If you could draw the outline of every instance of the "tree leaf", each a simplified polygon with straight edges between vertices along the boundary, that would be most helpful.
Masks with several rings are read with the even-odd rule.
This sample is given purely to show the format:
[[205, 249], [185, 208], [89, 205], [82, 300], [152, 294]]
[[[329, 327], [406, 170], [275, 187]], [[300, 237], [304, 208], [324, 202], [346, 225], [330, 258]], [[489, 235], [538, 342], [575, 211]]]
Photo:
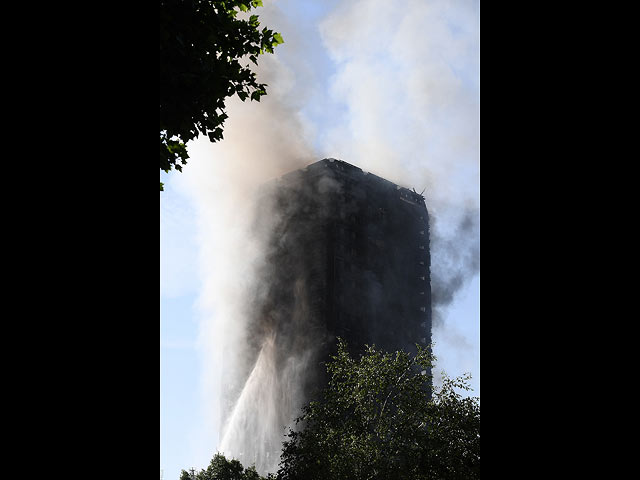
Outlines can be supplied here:
[[[222, 138], [222, 130], [211, 130], [223, 124], [226, 114], [218, 116], [217, 112], [224, 107], [224, 99], [237, 93], [243, 102], [249, 97], [251, 91], [261, 88], [249, 66], [243, 67], [240, 62], [248, 57], [254, 65], [258, 65], [257, 56], [265, 52], [273, 53], [273, 31], [260, 24], [258, 15], [250, 15], [241, 21], [237, 15], [263, 5], [262, 0], [245, 0], [160, 2], [160, 124], [161, 130], [160, 163], [161, 171], [170, 171], [188, 156], [185, 144], [203, 134], [216, 141]], [[255, 101], [266, 92], [252, 95]], [[185, 74], [185, 64], [190, 66]]]

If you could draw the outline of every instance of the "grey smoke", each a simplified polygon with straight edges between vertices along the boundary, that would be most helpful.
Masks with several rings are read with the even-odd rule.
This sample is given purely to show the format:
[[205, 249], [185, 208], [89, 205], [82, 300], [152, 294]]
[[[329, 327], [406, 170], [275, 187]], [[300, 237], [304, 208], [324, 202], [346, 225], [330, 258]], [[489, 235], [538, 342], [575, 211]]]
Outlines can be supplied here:
[[[286, 372], [290, 380], [301, 374], [290, 366], [293, 360], [304, 366], [303, 345], [289, 345], [293, 338], [276, 337], [270, 344], [269, 325], [282, 321], [291, 322], [292, 329], [304, 329], [303, 317], [310, 306], [288, 302], [290, 319], [276, 318], [262, 301], [269, 296], [265, 258], [273, 252], [267, 232], [276, 231], [279, 243], [296, 234], [286, 228], [286, 204], [262, 217], [267, 223], [256, 229], [254, 204], [255, 192], [265, 182], [326, 157], [337, 157], [399, 185], [425, 192], [431, 221], [431, 260], [434, 326], [445, 324], [446, 313], [458, 294], [479, 271], [479, 131], [477, 2], [360, 0], [340, 1], [320, 25], [321, 38], [335, 65], [326, 90], [318, 83], [308, 51], [313, 49], [297, 24], [286, 16], [289, 1], [265, 1], [264, 11], [259, 12], [261, 22], [282, 32], [286, 43], [260, 61], [258, 79], [269, 84], [267, 96], [259, 103], [229, 100], [224, 142], [211, 145], [205, 137], [190, 146], [191, 161], [183, 174], [176, 179], [192, 199], [198, 214], [198, 249], [201, 286], [199, 308], [201, 315], [199, 344], [204, 363], [203, 394], [209, 415], [205, 428], [221, 428], [219, 399], [221, 371], [225, 373], [222, 382], [234, 392], [229, 409], [241, 405], [249, 413], [258, 392], [268, 392], [265, 397], [279, 403], [283, 389], [294, 388], [271, 380], [274, 369]], [[303, 113], [304, 100], [311, 95], [323, 94], [324, 122], [319, 125]], [[286, 419], [278, 414], [269, 414], [262, 435], [278, 434]], [[229, 451], [233, 456], [248, 438], [227, 429]], [[277, 358], [274, 346], [280, 341], [290, 346], [296, 356]], [[259, 329], [260, 335], [251, 336], [251, 328]], [[255, 316], [257, 304], [263, 316]]]
[[332, 214], [324, 200], [332, 193], [337, 193], [338, 184], [326, 177], [314, 185], [288, 185], [286, 178], [262, 186], [254, 198], [255, 206], [248, 235], [260, 248], [261, 256], [254, 261], [252, 273], [244, 289], [242, 313], [246, 325], [241, 336], [226, 348], [225, 357], [228, 367], [223, 373], [224, 396], [223, 415], [225, 422], [219, 449], [238, 458], [245, 464], [255, 464], [259, 472], [272, 472], [277, 469], [279, 449], [288, 428], [292, 428], [303, 404], [314, 393], [310, 390], [317, 386], [315, 366], [321, 359], [320, 351], [327, 342], [323, 319], [313, 308], [314, 293], [308, 283], [314, 276], [325, 254], [321, 249], [305, 250], [304, 246], [309, 244], [322, 233], [322, 225]]
[[442, 229], [437, 216], [432, 214], [430, 219], [432, 266], [431, 270], [432, 278], [432, 306], [434, 326], [441, 326], [445, 316], [446, 309], [456, 299], [456, 295], [480, 271], [480, 216], [479, 209], [473, 208], [467, 208], [462, 214], [453, 229]]

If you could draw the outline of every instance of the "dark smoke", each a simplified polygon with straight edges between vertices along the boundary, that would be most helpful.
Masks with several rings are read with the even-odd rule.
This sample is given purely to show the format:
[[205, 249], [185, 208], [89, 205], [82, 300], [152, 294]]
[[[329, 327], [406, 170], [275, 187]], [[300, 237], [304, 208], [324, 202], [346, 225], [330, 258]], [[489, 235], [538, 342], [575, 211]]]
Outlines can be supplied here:
[[432, 307], [434, 327], [443, 325], [446, 310], [456, 298], [456, 294], [480, 271], [480, 214], [478, 208], [472, 207], [465, 210], [453, 229], [448, 230], [440, 226], [441, 223], [433, 213], [430, 216], [432, 275]]
[[[269, 84], [269, 93], [259, 106], [238, 101], [230, 102], [224, 142], [205, 147], [199, 161], [195, 153], [184, 175], [197, 206], [199, 222], [199, 252], [203, 271], [201, 339], [206, 355], [204, 359], [204, 381], [208, 408], [217, 416], [218, 386], [214, 380], [223, 372], [222, 385], [235, 392], [221, 410], [232, 408], [245, 387], [244, 403], [249, 409], [253, 394], [258, 406], [247, 415], [270, 419], [272, 426], [282, 422], [279, 416], [268, 417], [268, 404], [280, 401], [280, 392], [287, 387], [268, 383], [275, 368], [285, 368], [293, 376], [300, 375], [286, 358], [277, 357], [275, 345], [284, 342], [295, 353], [300, 347], [280, 330], [277, 340], [268, 333], [279, 320], [277, 311], [268, 307], [272, 278], [267, 262], [253, 265], [253, 259], [276, 254], [262, 249], [269, 241], [247, 246], [253, 227], [244, 223], [250, 216], [249, 196], [260, 183], [323, 157], [337, 156], [400, 185], [419, 189], [427, 186], [427, 205], [433, 222], [431, 231], [433, 310], [434, 328], [445, 317], [443, 313], [479, 270], [479, 239], [464, 239], [464, 232], [479, 236], [479, 210], [471, 208], [451, 232], [445, 228], [452, 215], [434, 208], [435, 197], [460, 205], [477, 190], [479, 162], [478, 2], [423, 1], [411, 3], [411, 9], [383, 0], [336, 1], [320, 24], [321, 42], [314, 37], [318, 21], [304, 25], [289, 17], [294, 2], [267, 1], [259, 19], [266, 25], [277, 26], [287, 42], [261, 61], [257, 77]], [[313, 306], [308, 302], [295, 304], [285, 296], [284, 303], [292, 314], [286, 321], [290, 332], [308, 325], [295, 317]], [[262, 219], [280, 235], [281, 245], [286, 246], [291, 234], [285, 218], [273, 213]], [[325, 70], [315, 58], [324, 54], [318, 47], [323, 45], [332, 60], [331, 77], [318, 82], [317, 75]], [[251, 438], [237, 437], [230, 452], [256, 441], [260, 434], [251, 431]], [[382, 300], [385, 289], [372, 287], [368, 305]], [[254, 370], [264, 372], [262, 382], [244, 382]], [[224, 345], [234, 351], [221, 362], [217, 358]], [[296, 288], [304, 292], [308, 285], [299, 281]], [[295, 269], [288, 272], [295, 279], [298, 275]], [[312, 360], [300, 359], [301, 366]]]

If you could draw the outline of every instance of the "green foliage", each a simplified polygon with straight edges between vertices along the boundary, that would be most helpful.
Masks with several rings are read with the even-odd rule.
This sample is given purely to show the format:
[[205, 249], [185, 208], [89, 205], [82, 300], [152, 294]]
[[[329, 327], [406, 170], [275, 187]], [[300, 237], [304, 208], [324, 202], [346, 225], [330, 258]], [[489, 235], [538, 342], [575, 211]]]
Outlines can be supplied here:
[[[258, 474], [254, 466], [246, 468], [237, 460], [227, 460], [225, 456], [219, 453], [216, 453], [210, 463], [206, 470], [202, 470], [195, 475], [195, 480], [275, 480], [273, 474], [267, 477], [263, 477]], [[192, 480], [188, 472], [182, 469], [180, 480]]]
[[420, 466], [423, 470], [424, 476], [419, 478], [464, 479], [480, 479], [480, 409], [478, 397], [462, 397], [456, 390], [470, 390], [468, 380], [472, 377], [468, 374], [451, 380], [444, 374], [442, 387], [434, 393], [434, 398], [428, 419], [429, 430], [426, 444], [421, 452], [422, 456]]
[[[299, 430], [289, 432], [288, 440], [284, 442], [279, 471], [264, 478], [251, 467], [246, 469], [236, 460], [229, 460], [217, 453], [208, 468], [195, 475], [197, 480], [472, 480], [480, 478], [480, 410], [478, 397], [461, 397], [458, 390], [469, 390], [469, 374], [455, 379], [444, 376], [442, 386], [434, 391], [429, 373], [435, 360], [429, 349], [418, 347], [415, 356], [405, 352], [385, 353], [371, 346], [357, 359], [351, 356], [344, 342], [339, 341], [337, 352], [327, 365], [329, 382], [321, 398], [307, 405], [298, 421]], [[190, 480], [184, 469], [179, 480]]]
[[351, 480], [368, 479], [384, 480], [469, 479], [479, 478], [479, 399], [461, 398], [455, 388], [467, 388], [468, 376], [453, 380], [445, 377], [442, 388], [431, 397], [431, 377], [422, 372], [429, 372], [434, 358], [428, 350], [419, 347], [416, 355], [412, 356], [405, 352], [385, 353], [370, 346], [358, 361], [350, 356], [344, 343], [340, 341], [337, 353], [327, 367], [330, 381], [322, 399], [307, 406], [298, 421], [303, 428], [289, 433], [289, 440], [284, 443], [278, 480], [347, 479]]
[[250, 96], [251, 100], [259, 101], [261, 96], [266, 94], [266, 84], [257, 83], [256, 74], [249, 68], [248, 60], [257, 65], [257, 57], [265, 52], [273, 53], [273, 48], [284, 42], [281, 35], [265, 27], [259, 30], [258, 15], [252, 15], [247, 19], [238, 18], [238, 14], [262, 6], [262, 0], [160, 0], [160, 169], [168, 173], [173, 167], [180, 172], [188, 157], [185, 144], [202, 133], [208, 136], [212, 143], [223, 139], [223, 126], [227, 116], [225, 112], [225, 99], [236, 94], [243, 101]]

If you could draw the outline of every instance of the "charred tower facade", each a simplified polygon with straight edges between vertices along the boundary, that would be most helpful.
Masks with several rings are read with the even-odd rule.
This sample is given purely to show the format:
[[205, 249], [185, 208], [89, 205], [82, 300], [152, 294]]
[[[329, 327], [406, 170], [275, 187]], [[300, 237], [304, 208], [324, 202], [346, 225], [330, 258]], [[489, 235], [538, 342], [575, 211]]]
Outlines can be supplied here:
[[[431, 310], [429, 221], [424, 196], [340, 160], [325, 159], [265, 184], [260, 195], [255, 231], [265, 242], [265, 254], [251, 291], [247, 314], [249, 324], [241, 353], [249, 359], [243, 372], [234, 380], [222, 412], [227, 425], [227, 444], [233, 443], [229, 436], [235, 436], [237, 456], [248, 464], [255, 463], [260, 471], [273, 470], [286, 428], [300, 412], [300, 407], [318, 394], [326, 381], [324, 363], [335, 347], [337, 337], [344, 338], [354, 354], [361, 351], [366, 343], [391, 351], [400, 350], [415, 351], [415, 344], [428, 345], [431, 341]], [[238, 410], [250, 387], [261, 392], [263, 405], [274, 403], [268, 420], [259, 418], [230, 420], [234, 408]], [[262, 438], [257, 440], [255, 432], [262, 431], [253, 422], [269, 422], [276, 431], [273, 439]], [[273, 444], [273, 451], [261, 451], [260, 441]], [[252, 431], [243, 434], [238, 429]]]

